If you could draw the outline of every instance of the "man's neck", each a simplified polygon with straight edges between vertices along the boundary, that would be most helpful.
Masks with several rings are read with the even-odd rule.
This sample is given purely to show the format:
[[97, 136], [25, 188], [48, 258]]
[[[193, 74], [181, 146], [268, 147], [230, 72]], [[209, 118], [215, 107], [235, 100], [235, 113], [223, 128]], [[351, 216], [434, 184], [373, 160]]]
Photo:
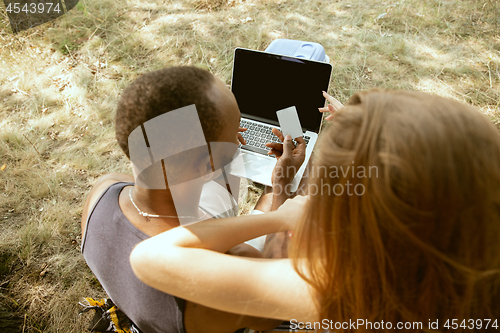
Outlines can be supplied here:
[[155, 215], [176, 216], [182, 215], [183, 216], [199, 216], [199, 205], [202, 188], [204, 186], [191, 186], [187, 189], [180, 191], [176, 190], [172, 191], [168, 188], [164, 190], [152, 189], [146, 189], [135, 185], [131, 191], [132, 199], [140, 211], [146, 213]]

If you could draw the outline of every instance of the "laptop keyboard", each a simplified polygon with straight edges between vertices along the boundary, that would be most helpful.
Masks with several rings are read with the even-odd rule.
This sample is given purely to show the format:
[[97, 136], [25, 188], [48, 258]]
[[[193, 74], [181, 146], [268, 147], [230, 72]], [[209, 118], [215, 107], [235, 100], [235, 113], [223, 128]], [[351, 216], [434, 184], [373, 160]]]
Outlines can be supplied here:
[[[243, 119], [242, 119], [240, 123], [240, 127], [247, 128], [247, 131], [241, 133], [247, 144], [242, 147], [249, 150], [267, 155], [269, 148], [264, 144], [269, 143], [281, 143], [277, 136], [272, 133], [273, 126], [268, 125]], [[307, 146], [308, 142], [309, 144], [310, 136], [303, 136]], [[274, 157], [273, 154], [269, 156]], [[296, 144], [295, 140], [292, 141]]]

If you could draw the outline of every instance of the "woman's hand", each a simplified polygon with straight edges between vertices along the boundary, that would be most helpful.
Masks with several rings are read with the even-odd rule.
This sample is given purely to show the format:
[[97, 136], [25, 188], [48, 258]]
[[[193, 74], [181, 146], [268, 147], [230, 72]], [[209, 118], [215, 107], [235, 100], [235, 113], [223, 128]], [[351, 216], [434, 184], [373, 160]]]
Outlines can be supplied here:
[[325, 107], [319, 108], [319, 111], [323, 113], [324, 112], [330, 112], [330, 116], [329, 114], [325, 119], [328, 121], [333, 119], [334, 117], [335, 112], [339, 110], [343, 107], [343, 104], [341, 103], [336, 99], [324, 91], [323, 90], [323, 95], [327, 100], [330, 104], [329, 104]]
[[309, 196], [305, 196], [297, 195], [293, 199], [289, 199], [284, 202], [277, 210], [277, 214], [279, 219], [283, 224], [283, 229], [286, 229], [290, 231], [294, 231], [296, 226], [298, 222], [302, 220], [306, 205], [307, 201], [309, 200]]
[[267, 147], [271, 148], [268, 154], [274, 154], [278, 160], [274, 169], [273, 170], [272, 179], [273, 187], [276, 185], [285, 186], [291, 183], [295, 175], [305, 159], [305, 155], [306, 143], [302, 137], [296, 137], [297, 146], [294, 145], [290, 136], [288, 135], [284, 139], [282, 132], [273, 127], [272, 132], [284, 143], [266, 143]]

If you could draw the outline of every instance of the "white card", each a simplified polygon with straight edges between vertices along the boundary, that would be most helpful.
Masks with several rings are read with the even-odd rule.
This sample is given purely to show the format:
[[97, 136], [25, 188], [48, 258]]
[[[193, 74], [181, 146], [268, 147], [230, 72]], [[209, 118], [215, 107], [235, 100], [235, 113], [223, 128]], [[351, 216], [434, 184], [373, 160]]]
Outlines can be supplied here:
[[281, 130], [284, 136], [289, 135], [294, 139], [298, 137], [302, 137], [303, 135], [302, 129], [296, 108], [292, 106], [285, 109], [276, 112], [278, 119], [280, 124]]

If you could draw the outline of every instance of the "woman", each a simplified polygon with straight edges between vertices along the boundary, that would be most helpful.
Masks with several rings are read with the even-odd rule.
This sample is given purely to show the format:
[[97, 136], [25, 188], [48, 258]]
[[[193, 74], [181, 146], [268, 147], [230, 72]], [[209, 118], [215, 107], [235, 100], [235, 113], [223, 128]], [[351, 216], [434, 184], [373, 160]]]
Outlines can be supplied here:
[[[407, 329], [417, 331], [436, 329], [485, 329], [487, 321], [490, 329], [500, 315], [500, 170], [500, 136], [492, 124], [472, 107], [433, 95], [415, 92], [395, 92], [374, 90], [354, 95], [344, 108], [334, 113], [330, 128], [322, 135], [310, 175], [309, 196], [289, 200], [277, 211], [262, 215], [216, 220], [173, 229], [140, 243], [131, 254], [132, 267], [139, 279], [153, 287], [182, 298], [224, 311], [306, 323], [322, 323], [313, 327], [338, 331]], [[227, 249], [248, 239], [284, 230], [293, 230], [290, 258], [269, 260], [231, 257], [223, 254]], [[281, 164], [293, 163], [293, 145], [286, 139]]]

